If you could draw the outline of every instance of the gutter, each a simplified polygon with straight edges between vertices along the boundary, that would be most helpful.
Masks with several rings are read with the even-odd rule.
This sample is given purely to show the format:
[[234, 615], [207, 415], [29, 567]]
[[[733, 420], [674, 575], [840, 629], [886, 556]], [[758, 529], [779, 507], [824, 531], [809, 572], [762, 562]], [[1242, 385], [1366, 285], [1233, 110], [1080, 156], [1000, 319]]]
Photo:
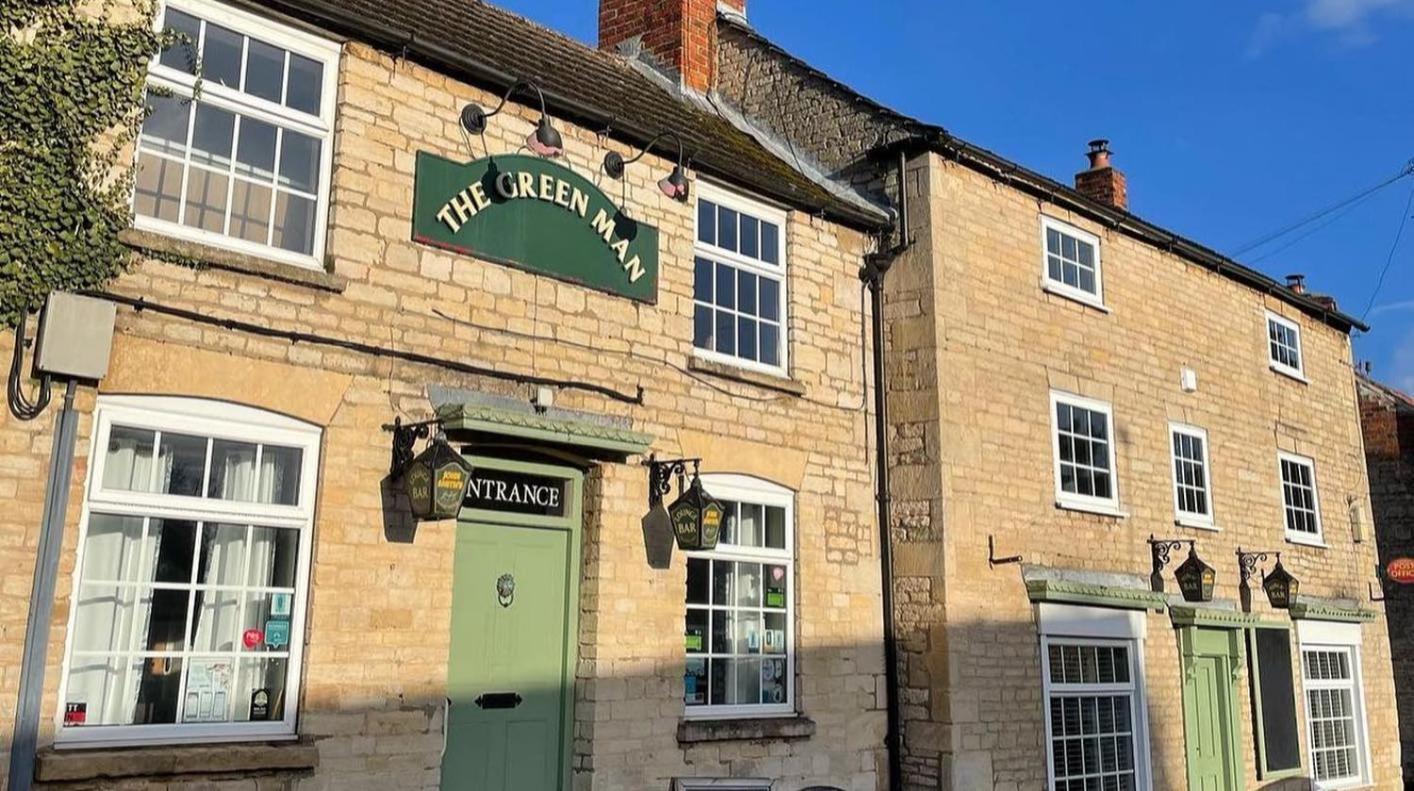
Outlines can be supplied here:
[[893, 141], [876, 148], [873, 153], [881, 157], [900, 151], [929, 150], [949, 158], [997, 181], [1036, 197], [1065, 207], [1146, 243], [1237, 281], [1259, 292], [1273, 296], [1346, 333], [1352, 330], [1368, 332], [1370, 328], [1366, 323], [1338, 310], [1333, 310], [1309, 296], [1297, 294], [1270, 277], [1202, 245], [1142, 220], [1127, 212], [1114, 209], [1089, 199], [1068, 187], [935, 127], [923, 133]]
[[[517, 82], [519, 77], [433, 41], [418, 37], [413, 30], [394, 27], [348, 11], [330, 0], [248, 0], [259, 5], [353, 37], [391, 52], [414, 56], [444, 73], [457, 73], [480, 85], [505, 90]], [[875, 213], [846, 203], [820, 205], [809, 202], [798, 194], [788, 193], [766, 179], [754, 180], [694, 162], [695, 169], [726, 181], [742, 184], [756, 191], [816, 215], [821, 215], [856, 229], [877, 231], [888, 227], [889, 222]], [[643, 146], [663, 130], [645, 128], [603, 108], [542, 88], [546, 105], [562, 117], [590, 129], [600, 129], [611, 126], [615, 137], [637, 146]]]

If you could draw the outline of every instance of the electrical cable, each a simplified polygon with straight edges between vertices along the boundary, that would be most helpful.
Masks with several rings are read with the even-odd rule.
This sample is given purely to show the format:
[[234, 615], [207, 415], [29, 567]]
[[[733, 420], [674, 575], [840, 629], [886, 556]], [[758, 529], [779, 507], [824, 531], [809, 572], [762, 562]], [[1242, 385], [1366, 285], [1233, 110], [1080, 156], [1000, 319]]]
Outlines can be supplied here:
[[51, 379], [47, 373], [41, 373], [39, 380], [39, 390], [33, 402], [24, 394], [22, 385], [23, 351], [26, 344], [26, 328], [27, 312], [21, 310], [14, 332], [14, 345], [11, 364], [7, 382], [7, 402], [11, 413], [18, 419], [24, 421], [31, 421], [40, 416], [49, 404], [51, 396]]
[[1410, 211], [1414, 204], [1414, 184], [1411, 188], [1407, 198], [1395, 236], [1383, 267], [1380, 272], [1375, 287], [1361, 316], [1362, 323], [1373, 307], [1376, 299], [1381, 290], [1402, 236], [1403, 231], [1410, 217]]
[[1394, 175], [1356, 194], [1280, 229], [1262, 236], [1231, 251], [1228, 255], [1235, 257], [1259, 247], [1313, 222], [1368, 196], [1414, 173], [1414, 159], [1411, 159]]
[[383, 347], [367, 343], [336, 338], [305, 332], [272, 328], [240, 320], [216, 317], [196, 311], [151, 302], [141, 297], [131, 297], [100, 291], [85, 291], [84, 295], [107, 300], [130, 307], [139, 312], [146, 310], [195, 322], [262, 336], [337, 348], [376, 357], [397, 359], [431, 366], [466, 374], [595, 393], [620, 402], [636, 405], [643, 405], [644, 392], [641, 385], [633, 395], [606, 386], [585, 382], [503, 371], [485, 366], [469, 364], [415, 352]]
[[1290, 248], [1343, 218], [1352, 211], [1375, 197], [1376, 193], [1372, 192], [1347, 206], [1342, 210], [1330, 216], [1322, 222], [1287, 242], [1275, 247], [1248, 261], [1248, 265], [1254, 265]]

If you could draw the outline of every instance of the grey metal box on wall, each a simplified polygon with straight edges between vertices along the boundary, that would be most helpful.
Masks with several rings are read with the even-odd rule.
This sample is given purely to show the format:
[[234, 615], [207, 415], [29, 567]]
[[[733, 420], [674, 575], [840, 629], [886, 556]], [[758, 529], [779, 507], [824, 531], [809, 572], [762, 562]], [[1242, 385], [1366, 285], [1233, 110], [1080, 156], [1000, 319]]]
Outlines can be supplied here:
[[35, 356], [35, 368], [54, 377], [97, 380], [106, 375], [110, 357], [116, 310], [115, 303], [58, 291], [50, 293], [41, 317]]

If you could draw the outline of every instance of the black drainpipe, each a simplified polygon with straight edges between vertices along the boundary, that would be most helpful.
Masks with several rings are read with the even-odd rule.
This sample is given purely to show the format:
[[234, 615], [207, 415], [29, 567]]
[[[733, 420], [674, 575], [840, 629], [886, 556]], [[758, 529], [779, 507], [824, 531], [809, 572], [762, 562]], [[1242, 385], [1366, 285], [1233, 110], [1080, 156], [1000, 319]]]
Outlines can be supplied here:
[[884, 277], [896, 258], [911, 245], [908, 228], [908, 202], [905, 189], [906, 153], [900, 149], [897, 174], [899, 193], [899, 242], [892, 249], [867, 255], [860, 275], [869, 290], [871, 299], [876, 451], [876, 496], [879, 531], [883, 618], [887, 727], [885, 744], [888, 758], [888, 788], [892, 791], [902, 791], [902, 736], [898, 655], [894, 607], [894, 585], [890, 523], [890, 494], [888, 468], [887, 370], [885, 352], [884, 295]]

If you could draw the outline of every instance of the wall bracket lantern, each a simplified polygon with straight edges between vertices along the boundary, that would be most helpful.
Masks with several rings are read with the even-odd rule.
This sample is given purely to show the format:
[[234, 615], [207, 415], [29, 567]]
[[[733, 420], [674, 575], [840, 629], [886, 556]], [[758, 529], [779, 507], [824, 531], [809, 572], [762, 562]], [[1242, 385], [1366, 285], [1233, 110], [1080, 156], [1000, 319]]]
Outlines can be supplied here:
[[1274, 554], [1276, 562], [1272, 570], [1264, 575], [1262, 584], [1271, 605], [1277, 609], [1289, 609], [1291, 604], [1296, 600], [1299, 590], [1299, 580], [1285, 570], [1281, 563], [1280, 552]]
[[1175, 577], [1185, 601], [1194, 602], [1208, 602], [1212, 600], [1215, 586], [1216, 571], [1196, 554], [1196, 542], [1192, 540], [1156, 539], [1152, 536], [1147, 540], [1151, 547], [1152, 570], [1150, 579], [1152, 588], [1156, 593], [1165, 591], [1162, 572], [1170, 560], [1171, 552], [1187, 544], [1189, 548], [1189, 556], [1175, 571]]
[[605, 154], [602, 165], [604, 173], [610, 177], [617, 180], [623, 177], [626, 165], [636, 162], [647, 154], [657, 142], [665, 138], [671, 138], [677, 145], [677, 160], [671, 172], [658, 181], [658, 186], [665, 196], [684, 203], [688, 198], [689, 188], [684, 169], [684, 148], [681, 138], [673, 131], [664, 131], [652, 138], [639, 153], [626, 160], [616, 151], [609, 151]]
[[[719, 540], [725, 509], [703, 489], [699, 471], [700, 459], [685, 459], [659, 460], [653, 455], [645, 463], [649, 468], [649, 497], [650, 515], [661, 521], [664, 515], [673, 532], [678, 548], [685, 550], [710, 550], [715, 548]], [[671, 492], [673, 478], [678, 480], [679, 497], [665, 508], [663, 504], [663, 497]], [[689, 464], [691, 468], [691, 482], [687, 482]]]
[[534, 92], [539, 101], [541, 116], [535, 130], [526, 138], [526, 146], [533, 152], [542, 157], [552, 158], [560, 156], [564, 149], [562, 137], [550, 122], [543, 91], [535, 83], [525, 80], [517, 80], [505, 93], [497, 106], [489, 112], [474, 102], [465, 105], [460, 114], [460, 122], [463, 129], [469, 133], [479, 135], [485, 131], [489, 118], [498, 114], [503, 110], [510, 97], [517, 89], [526, 88]]
[[[431, 521], [453, 518], [459, 515], [473, 469], [448, 441], [437, 419], [404, 425], [398, 417], [393, 424], [383, 428], [392, 432], [393, 441], [390, 477], [397, 482], [408, 497], [410, 509], [418, 519]], [[414, 456], [412, 452], [416, 440], [431, 437], [421, 453]], [[436, 434], [432, 435], [432, 427], [436, 425]]]

